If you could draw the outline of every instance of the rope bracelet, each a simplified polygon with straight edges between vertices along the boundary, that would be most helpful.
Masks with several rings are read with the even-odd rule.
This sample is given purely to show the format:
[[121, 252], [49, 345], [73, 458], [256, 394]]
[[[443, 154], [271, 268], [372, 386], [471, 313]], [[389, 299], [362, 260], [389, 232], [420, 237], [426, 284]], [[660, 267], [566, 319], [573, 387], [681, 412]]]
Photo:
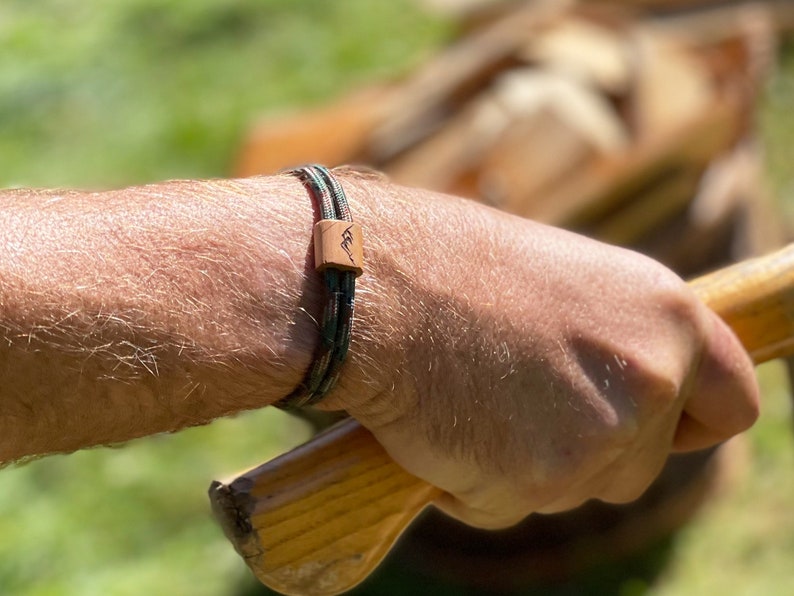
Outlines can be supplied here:
[[348, 351], [353, 321], [355, 286], [355, 280], [363, 271], [363, 249], [361, 226], [353, 222], [344, 191], [340, 184], [327, 168], [319, 165], [306, 165], [286, 172], [298, 177], [319, 207], [321, 219], [314, 226], [313, 236], [315, 269], [323, 276], [325, 288], [325, 302], [320, 323], [320, 341], [303, 381], [293, 392], [274, 404], [283, 409], [296, 409], [318, 403], [335, 384]]

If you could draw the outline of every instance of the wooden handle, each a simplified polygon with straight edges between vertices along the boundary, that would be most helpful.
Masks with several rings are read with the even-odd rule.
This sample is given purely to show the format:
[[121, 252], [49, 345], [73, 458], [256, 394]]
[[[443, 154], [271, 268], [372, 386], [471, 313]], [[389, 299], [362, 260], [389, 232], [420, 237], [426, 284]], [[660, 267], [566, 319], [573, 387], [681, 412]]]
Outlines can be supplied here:
[[[292, 451], [235, 478], [231, 483], [213, 482], [209, 492], [214, 511], [232, 543], [260, 581], [275, 590], [290, 595], [317, 596], [339, 594], [358, 584], [376, 567], [411, 520], [440, 494], [439, 490], [410, 475], [393, 462], [371, 434], [351, 419], [334, 427]], [[770, 256], [749, 260], [695, 280], [690, 287], [731, 326], [756, 363], [794, 353], [794, 244]]]
[[719, 315], [731, 328], [738, 337], [756, 364], [794, 353], [794, 243], [781, 250], [766, 256], [747, 260], [699, 278], [689, 284], [702, 301]]
[[307, 443], [269, 462], [242, 474], [229, 483], [213, 482], [209, 491], [213, 511], [236, 549], [262, 583], [284, 594], [305, 596], [338, 594], [358, 584], [378, 565], [398, 537], [415, 517], [441, 493], [438, 489], [411, 475], [395, 464], [371, 434], [351, 418], [320, 434]]

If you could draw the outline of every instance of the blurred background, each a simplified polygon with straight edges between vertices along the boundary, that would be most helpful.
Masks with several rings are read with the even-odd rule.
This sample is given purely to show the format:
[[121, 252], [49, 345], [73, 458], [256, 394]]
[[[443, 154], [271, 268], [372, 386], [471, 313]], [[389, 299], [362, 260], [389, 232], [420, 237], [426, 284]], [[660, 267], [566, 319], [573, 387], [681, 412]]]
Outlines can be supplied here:
[[[530, 184], [507, 174], [517, 139], [484, 135], [472, 125], [494, 97], [504, 105], [503, 89], [523, 89], [517, 75], [545, 78], [571, 74], [555, 45], [569, 33], [567, 14], [532, 26], [552, 40], [545, 44], [509, 46], [435, 94], [426, 92], [426, 72], [450, 73], [452, 64], [470, 64], [487, 55], [479, 43], [518, 17], [503, 8], [462, 12], [412, 0], [324, 2], [315, 0], [123, 0], [3, 0], [0, 13], [0, 185], [100, 189], [174, 178], [204, 178], [266, 170], [279, 166], [267, 151], [274, 138], [304, 138], [296, 151], [316, 151], [296, 122], [322, 124], [350, 104], [361, 117], [336, 136], [347, 141], [344, 161], [367, 161], [408, 182], [432, 185], [530, 215], [533, 201], [502, 190]], [[635, 18], [589, 7], [575, 19], [576, 40], [593, 34], [645, 40], [664, 64], [680, 64], [670, 83], [640, 74], [603, 80], [600, 62], [585, 79], [605, 99], [595, 108], [582, 98], [582, 77], [577, 73], [575, 91], [543, 91], [558, 103], [570, 102], [577, 114], [610, 110], [605, 124], [576, 124], [582, 134], [560, 134], [573, 124], [567, 113], [515, 116], [530, 137], [548, 141], [542, 154], [555, 156], [554, 164], [538, 161], [531, 175], [551, 170], [570, 181], [570, 171], [592, 173], [573, 190], [549, 179], [536, 191], [554, 195], [556, 211], [538, 207], [539, 217], [626, 244], [659, 250], [684, 273], [754, 251], [759, 233], [773, 243], [787, 240], [794, 201], [794, 48], [759, 16], [737, 18], [715, 34], [692, 25], [686, 36], [666, 35], [681, 24], [668, 15], [649, 29], [635, 29]], [[262, 593], [210, 517], [206, 492], [209, 482], [263, 461], [309, 437], [308, 427], [278, 411], [259, 411], [181, 433], [45, 459], [0, 471], [0, 594], [36, 596], [175, 594], [227, 596]], [[625, 557], [587, 570], [590, 578], [555, 577], [554, 594], [794, 594], [794, 453], [786, 368], [779, 363], [762, 367], [764, 406], [761, 421], [724, 459], [704, 502], [673, 537], [651, 533], [650, 558]], [[680, 256], [694, 251], [687, 242], [672, 251], [671, 238], [708, 237], [689, 217], [717, 201], [702, 180], [722, 162], [734, 173], [749, 149], [762, 172], [763, 184], [754, 172], [731, 188], [742, 188], [720, 203], [720, 221], [707, 248], [722, 251], [694, 263]], [[687, 152], [692, 139], [653, 132], [674, 129], [653, 105], [669, 106], [684, 81], [696, 90], [679, 127], [690, 130], [702, 113], [727, 114], [705, 131], [732, 131], [711, 148]], [[442, 593], [424, 574], [395, 571], [371, 594]], [[675, 208], [648, 220], [649, 190], [675, 178]], [[456, 149], [486, 136], [494, 141], [473, 157]], [[452, 585], [443, 594], [486, 594], [486, 589]], [[437, 170], [426, 169], [427, 155], [440, 156]], [[523, 589], [522, 593], [551, 593], [549, 586]], [[626, 161], [626, 154], [647, 156], [648, 162]], [[447, 49], [469, 47], [472, 56]], [[735, 22], [753, 25], [734, 31]], [[521, 159], [541, 159], [529, 151]]]

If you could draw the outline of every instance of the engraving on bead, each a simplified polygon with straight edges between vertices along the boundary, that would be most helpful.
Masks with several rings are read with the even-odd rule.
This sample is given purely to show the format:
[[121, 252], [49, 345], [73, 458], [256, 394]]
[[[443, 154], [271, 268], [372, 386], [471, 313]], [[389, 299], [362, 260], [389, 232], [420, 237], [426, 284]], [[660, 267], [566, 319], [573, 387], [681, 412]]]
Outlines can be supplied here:
[[339, 220], [320, 220], [315, 226], [314, 234], [315, 264], [316, 269], [321, 271], [328, 267], [355, 272], [357, 276], [363, 273], [363, 247], [361, 226], [356, 223]]
[[348, 256], [352, 265], [356, 264], [351, 248], [354, 243], [354, 238], [351, 230], [353, 226], [351, 225], [345, 229], [342, 235], [342, 241], [340, 246], [345, 252]]

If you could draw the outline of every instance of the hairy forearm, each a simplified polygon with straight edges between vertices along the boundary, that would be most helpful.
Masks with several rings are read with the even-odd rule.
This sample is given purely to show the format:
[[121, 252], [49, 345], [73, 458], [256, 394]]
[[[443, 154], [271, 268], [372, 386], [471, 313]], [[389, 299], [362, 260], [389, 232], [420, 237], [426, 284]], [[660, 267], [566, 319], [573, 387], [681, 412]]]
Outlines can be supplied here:
[[[277, 176], [239, 180], [177, 181], [107, 192], [17, 190], [0, 192], [0, 333], [0, 462], [108, 443], [204, 423], [238, 411], [266, 406], [289, 394], [303, 379], [317, 344], [323, 291], [311, 259], [311, 230], [317, 215], [307, 192], [294, 176]], [[339, 171], [355, 218], [364, 227], [366, 272], [357, 283], [355, 324], [351, 348], [337, 388], [320, 405], [327, 409], [349, 409], [373, 424], [385, 424], [409, 410], [412, 401], [391, 396], [395, 382], [418, 382], [405, 359], [426, 334], [417, 328], [434, 315], [432, 280], [439, 278], [444, 295], [457, 283], [439, 275], [450, 263], [429, 254], [441, 248], [456, 260], [456, 246], [446, 246], [434, 233], [454, 227], [472, 215], [470, 203], [391, 185], [376, 175]]]
[[7, 461], [26, 456], [112, 442], [201, 423], [238, 410], [263, 406], [289, 393], [300, 382], [313, 348], [312, 318], [316, 309], [317, 289], [314, 276], [308, 275], [307, 253], [313, 216], [311, 203], [298, 183], [285, 177], [227, 182], [174, 182], [104, 193], [9, 191], [0, 194], [0, 228], [3, 250], [0, 254], [0, 323], [4, 340], [0, 352], [0, 460]]

